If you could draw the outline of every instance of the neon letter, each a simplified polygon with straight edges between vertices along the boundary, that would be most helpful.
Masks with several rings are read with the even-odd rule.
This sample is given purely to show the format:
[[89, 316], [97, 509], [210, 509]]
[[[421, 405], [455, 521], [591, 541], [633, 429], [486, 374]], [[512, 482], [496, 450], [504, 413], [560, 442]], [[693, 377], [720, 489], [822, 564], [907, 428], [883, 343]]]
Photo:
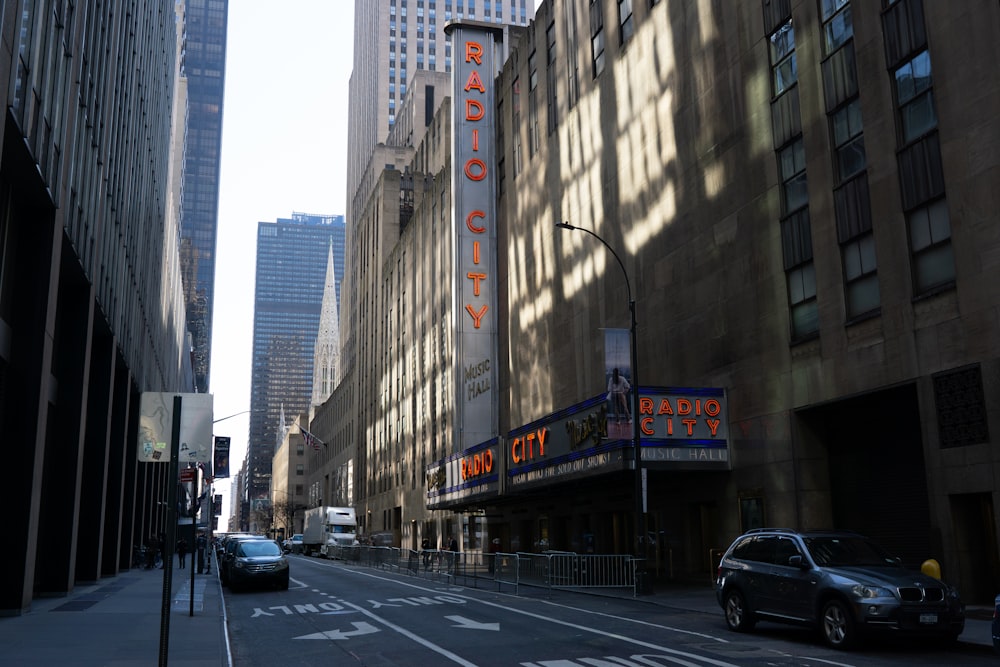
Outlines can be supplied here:
[[474, 210], [467, 216], [466, 223], [468, 229], [475, 233], [484, 233], [487, 229], [484, 227], [475, 226], [472, 222], [474, 218], [485, 218], [485, 212], [478, 210]]
[[467, 63], [475, 61], [477, 65], [482, 65], [481, 59], [483, 52], [482, 46], [476, 42], [467, 42], [465, 46], [465, 62]]
[[488, 306], [484, 304], [478, 313], [474, 311], [472, 306], [467, 304], [466, 307], [467, 312], [472, 316], [474, 324], [474, 328], [478, 329], [481, 325], [481, 320], [485, 315], [488, 309]]

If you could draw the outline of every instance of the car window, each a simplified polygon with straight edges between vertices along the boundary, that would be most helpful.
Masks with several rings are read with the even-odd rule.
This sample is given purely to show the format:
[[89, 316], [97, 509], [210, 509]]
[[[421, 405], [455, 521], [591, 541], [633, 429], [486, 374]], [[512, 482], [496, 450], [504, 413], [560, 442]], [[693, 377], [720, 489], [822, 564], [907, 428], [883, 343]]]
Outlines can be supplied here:
[[863, 537], [845, 536], [817, 536], [805, 538], [805, 542], [814, 561], [821, 566], [876, 566], [899, 565], [896, 560], [888, 556], [873, 542]]
[[780, 537], [776, 539], [774, 555], [774, 562], [779, 565], [789, 565], [789, 560], [792, 556], [801, 555], [796, 543], [791, 539], [786, 537]]
[[754, 539], [753, 537], [742, 537], [732, 549], [732, 557], [739, 559], [749, 559], [748, 554], [751, 550], [753, 545]]
[[276, 556], [281, 554], [281, 550], [275, 542], [261, 540], [263, 541], [248, 541], [240, 544], [237, 549], [237, 555], [244, 557], [269, 556]]

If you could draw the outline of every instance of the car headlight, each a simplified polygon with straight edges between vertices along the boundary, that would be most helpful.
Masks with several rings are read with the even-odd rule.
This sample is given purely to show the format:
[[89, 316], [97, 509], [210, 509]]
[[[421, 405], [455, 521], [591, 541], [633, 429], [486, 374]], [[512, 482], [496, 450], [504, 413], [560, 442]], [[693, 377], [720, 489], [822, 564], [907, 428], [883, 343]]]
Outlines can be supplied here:
[[859, 584], [855, 584], [851, 588], [852, 593], [857, 597], [862, 599], [881, 598], [893, 598], [894, 594], [887, 588], [876, 586]]
[[237, 559], [238, 560], [235, 560], [233, 564], [235, 568], [241, 569], [245, 567], [246, 565], [245, 561]]
[[289, 567], [289, 563], [287, 559], [285, 558], [281, 558], [276, 565], [276, 569], [286, 569]]

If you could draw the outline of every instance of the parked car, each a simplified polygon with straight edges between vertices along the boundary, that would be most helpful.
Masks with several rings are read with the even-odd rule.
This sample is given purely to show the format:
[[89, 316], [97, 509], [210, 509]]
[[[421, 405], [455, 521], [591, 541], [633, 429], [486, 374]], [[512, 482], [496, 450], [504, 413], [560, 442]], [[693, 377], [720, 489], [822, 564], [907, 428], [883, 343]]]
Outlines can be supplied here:
[[303, 534], [295, 534], [284, 541], [283, 546], [286, 552], [295, 553], [302, 553], [303, 549]]
[[230, 581], [230, 569], [235, 556], [236, 547], [242, 542], [252, 540], [267, 540], [266, 537], [258, 535], [233, 535], [226, 538], [223, 545], [222, 555], [218, 560], [218, 567], [220, 579], [223, 586], [228, 585]]
[[845, 531], [803, 532], [786, 529], [754, 529], [737, 538], [725, 553], [718, 567], [716, 593], [728, 626], [735, 631], [750, 631], [759, 620], [807, 625], [819, 629], [825, 643], [834, 648], [846, 649], [855, 645], [863, 636], [881, 631], [930, 637], [953, 641], [963, 632], [965, 620], [965, 609], [955, 588], [920, 572], [905, 568], [898, 559], [889, 556], [871, 540], [859, 534]]
[[228, 580], [230, 588], [234, 591], [253, 584], [270, 584], [287, 591], [289, 585], [289, 563], [282, 548], [277, 541], [266, 539], [239, 540], [234, 548], [228, 571]]
[[1000, 654], [1000, 595], [995, 596], [995, 603], [992, 621], [992, 635], [993, 645], [996, 652]]

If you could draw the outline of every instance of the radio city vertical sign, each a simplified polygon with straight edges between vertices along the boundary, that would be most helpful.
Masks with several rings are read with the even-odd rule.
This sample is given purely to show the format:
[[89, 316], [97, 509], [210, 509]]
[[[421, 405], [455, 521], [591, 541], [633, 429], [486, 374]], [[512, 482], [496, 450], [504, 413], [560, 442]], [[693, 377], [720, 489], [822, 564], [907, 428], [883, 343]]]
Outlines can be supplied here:
[[452, 107], [453, 113], [452, 233], [453, 237], [453, 312], [455, 340], [456, 448], [460, 451], [495, 437], [498, 429], [497, 371], [498, 354], [497, 291], [497, 244], [495, 190], [495, 100], [494, 84], [497, 71], [497, 52], [503, 36], [502, 29], [486, 23], [459, 22], [449, 24], [446, 29], [451, 34], [454, 54]]

